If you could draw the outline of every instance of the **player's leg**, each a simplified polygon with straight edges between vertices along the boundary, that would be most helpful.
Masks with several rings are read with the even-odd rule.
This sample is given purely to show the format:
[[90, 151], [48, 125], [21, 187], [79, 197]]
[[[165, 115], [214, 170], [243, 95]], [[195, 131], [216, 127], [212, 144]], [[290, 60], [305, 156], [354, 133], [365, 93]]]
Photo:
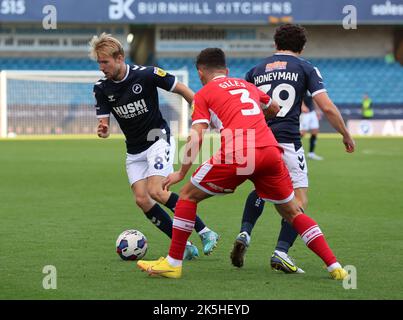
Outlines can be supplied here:
[[[263, 211], [264, 203], [258, 196], [255, 190], [249, 195], [246, 203], [242, 220], [241, 232], [238, 235], [235, 241], [230, 255], [232, 264], [238, 267], [242, 267], [246, 250], [249, 245], [251, 232], [257, 220]], [[305, 208], [307, 203], [307, 189], [308, 185], [307, 168], [304, 152], [302, 145], [296, 145], [292, 143], [283, 143], [279, 145], [284, 149], [283, 158], [293, 181], [296, 196], [302, 208]], [[296, 231], [283, 219], [281, 223], [281, 228], [276, 248], [272, 256], [271, 266], [277, 270], [279, 269], [285, 272], [296, 272], [303, 273], [302, 269], [295, 266], [294, 262], [288, 255], [288, 250], [293, 244], [298, 235]], [[296, 268], [289, 269], [287, 265], [292, 265]], [[283, 261], [287, 262], [281, 267]]]
[[[133, 155], [127, 153], [126, 166], [126, 170], [136, 204], [141, 208], [145, 215], [153, 224], [170, 238], [172, 237], [172, 220], [168, 213], [151, 197], [148, 188], [149, 164], [147, 160], [147, 154], [148, 150], [141, 153]], [[196, 247], [189, 242], [186, 249], [186, 259], [190, 260], [198, 256], [198, 251]]]
[[[300, 235], [309, 248], [319, 256], [325, 262], [332, 277], [336, 279], [342, 279], [348, 275], [337, 261], [333, 253], [327, 244], [322, 233], [314, 220], [302, 213], [298, 203], [295, 198], [291, 180], [287, 169], [283, 161], [278, 161], [281, 156], [279, 152], [275, 152], [266, 147], [267, 151], [260, 157], [264, 165], [259, 166], [254, 176], [251, 180], [254, 182], [258, 195], [265, 200], [274, 203], [278, 212]], [[266, 168], [266, 175], [263, 169]]]
[[170, 278], [180, 278], [182, 274], [182, 263], [186, 245], [194, 227], [196, 217], [197, 203], [211, 195], [197, 188], [189, 182], [181, 189], [180, 198], [176, 205], [173, 223], [171, 244], [169, 250], [168, 256], [164, 260], [150, 261], [146, 261], [140, 260], [137, 264], [143, 271], [147, 271], [151, 275], [158, 275]]
[[[307, 175], [308, 171], [303, 148], [301, 144], [280, 144], [283, 148], [284, 152], [282, 157], [289, 173], [293, 186], [296, 200], [299, 206], [302, 211], [306, 209], [307, 205], [308, 176]], [[298, 236], [298, 234], [290, 224], [285, 219], [281, 219], [281, 227], [277, 243], [270, 262], [273, 269], [276, 270], [280, 270], [286, 273], [304, 273], [304, 271], [296, 265], [292, 258], [288, 255], [288, 251], [295, 241]]]
[[246, 251], [250, 244], [251, 234], [256, 222], [261, 215], [263, 211], [264, 207], [264, 202], [257, 194], [255, 189], [249, 195], [245, 203], [241, 224], [240, 232], [236, 238], [230, 255], [231, 261], [232, 264], [237, 267], [242, 267], [244, 263], [244, 258]]
[[310, 144], [310, 150], [308, 156], [310, 159], [315, 160], [323, 160], [323, 157], [316, 154], [315, 151], [316, 144], [319, 131], [320, 130], [313, 130], [311, 131]]
[[206, 192], [195, 187], [192, 183], [188, 182], [180, 191], [180, 197], [176, 205], [173, 224], [173, 235], [169, 251], [168, 260], [172, 266], [176, 266], [181, 265], [186, 242], [190, 236], [195, 223], [196, 217], [197, 203], [211, 196]]
[[170, 217], [151, 197], [148, 191], [147, 184], [147, 178], [148, 164], [146, 158], [147, 151], [141, 152], [143, 153], [133, 155], [131, 154], [127, 154], [126, 163], [126, 170], [133, 195], [136, 203], [142, 210], [147, 218], [163, 232], [169, 237], [171, 238], [172, 232], [172, 221]]
[[[164, 190], [162, 187], [162, 182], [165, 176], [152, 176], [148, 178], [148, 189], [150, 194], [152, 198], [160, 203], [162, 203], [174, 213], [179, 197], [176, 193], [169, 191]], [[210, 255], [213, 251], [216, 246], [219, 239], [219, 235], [207, 227], [197, 214], [196, 216], [195, 225], [195, 229], [199, 236], [202, 242], [203, 246], [203, 253], [206, 255]], [[195, 257], [199, 256], [197, 247], [189, 242], [186, 248], [185, 252], [185, 256], [187, 260], [191, 260]]]
[[323, 160], [323, 157], [316, 155], [315, 150], [317, 139], [319, 132], [319, 121], [318, 119], [315, 111], [314, 111], [310, 113], [310, 120], [309, 127], [311, 135], [310, 138], [310, 145], [309, 149], [308, 158], [312, 159], [313, 160]]
[[[216, 247], [219, 239], [220, 238], [218, 234], [205, 225], [205, 224], [199, 216], [200, 215], [196, 215], [196, 217], [194, 229], [198, 234], [203, 246], [203, 253], [206, 255], [210, 255]], [[179, 195], [175, 193], [171, 192], [169, 198], [165, 205], [167, 207], [173, 212], [175, 211], [175, 208], [179, 199]]]
[[[175, 140], [172, 136], [169, 144], [164, 140], [162, 139], [156, 142], [147, 152], [148, 166], [148, 190], [152, 198], [167, 207], [173, 212], [174, 212], [179, 196], [175, 193], [162, 189], [162, 182], [173, 170], [173, 163], [175, 152]], [[209, 229], [200, 218], [196, 215], [195, 229], [202, 241], [204, 254], [208, 255], [212, 253], [217, 244], [219, 237], [217, 233]], [[198, 252], [197, 247], [189, 244], [186, 251], [187, 259], [191, 260], [193, 256], [198, 256]]]
[[347, 277], [348, 275], [337, 260], [334, 254], [330, 248], [324, 236], [317, 223], [311, 218], [302, 212], [297, 202], [294, 198], [287, 202], [274, 204], [280, 215], [289, 223], [293, 226], [309, 249], [312, 251], [324, 261], [332, 279], [341, 280]]
[[300, 134], [302, 139], [309, 130], [309, 120], [307, 116], [307, 113], [301, 113], [300, 118]]
[[151, 198], [148, 192], [147, 187], [147, 179], [142, 179], [132, 184], [131, 188], [135, 199], [136, 204], [141, 208], [145, 215], [153, 224], [170, 238], [172, 237], [172, 222], [171, 218], [167, 212], [161, 208], [159, 204]]
[[[289, 250], [292, 246], [294, 244], [295, 240], [298, 236], [298, 234], [288, 222], [284, 219], [282, 219], [281, 224], [281, 228], [276, 246], [275, 250], [283, 252], [287, 254]], [[294, 191], [296, 200], [301, 211], [304, 212], [307, 207], [307, 192], [308, 188], [295, 188]]]
[[166, 277], [177, 278], [181, 277], [182, 263], [181, 253], [184, 249], [184, 243], [189, 237], [193, 229], [196, 215], [197, 203], [204, 199], [214, 195], [222, 195], [234, 192], [237, 186], [246, 180], [247, 176], [241, 175], [237, 175], [238, 164], [229, 165], [225, 164], [214, 164], [214, 157], [208, 162], [203, 163], [195, 172], [192, 176], [191, 181], [184, 186], [180, 193], [180, 198], [176, 206], [173, 227], [173, 234], [169, 254], [165, 260], [156, 264], [152, 261], [147, 268], [147, 262], [143, 261], [138, 263], [139, 267], [151, 274], [157, 274]]

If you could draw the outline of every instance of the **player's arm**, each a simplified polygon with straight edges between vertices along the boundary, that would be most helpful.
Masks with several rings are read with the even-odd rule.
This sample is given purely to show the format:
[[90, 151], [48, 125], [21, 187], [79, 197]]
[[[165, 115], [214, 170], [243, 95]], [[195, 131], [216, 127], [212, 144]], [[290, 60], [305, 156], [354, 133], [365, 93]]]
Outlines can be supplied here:
[[180, 170], [173, 173], [168, 176], [163, 182], [163, 188], [168, 190], [170, 186], [179, 182], [183, 180], [191, 167], [192, 167], [193, 163], [199, 152], [202, 145], [204, 133], [208, 129], [208, 124], [203, 122], [204, 123], [196, 123], [192, 125], [185, 147], [185, 151], [182, 162]]
[[178, 82], [172, 92], [174, 92], [181, 95], [189, 104], [191, 104], [194, 98], [194, 92], [188, 87], [182, 83], [180, 82]]
[[103, 138], [108, 138], [110, 134], [109, 129], [109, 117], [102, 117], [104, 118], [99, 118], [98, 117], [99, 121], [97, 129], [97, 133], [98, 137]]
[[157, 67], [148, 70], [153, 72], [148, 74], [152, 75], [152, 80], [156, 86], [168, 91], [176, 93], [180, 95], [190, 104], [191, 104], [194, 98], [194, 92], [184, 84], [178, 81], [177, 77], [172, 74], [168, 73], [164, 70]]
[[187, 141], [181, 167], [179, 171], [182, 177], [185, 177], [187, 173], [193, 164], [193, 163], [199, 152], [202, 145], [204, 134], [208, 127], [208, 123], [197, 123], [192, 125], [190, 133], [187, 139]]
[[274, 100], [272, 99], [270, 99], [269, 106], [262, 104], [261, 105], [266, 120], [275, 118], [277, 114], [280, 110], [279, 104]]
[[195, 94], [193, 105], [192, 124], [189, 137], [185, 146], [185, 151], [180, 170], [175, 172], [171, 174], [164, 180], [163, 184], [163, 188], [167, 190], [172, 185], [184, 179], [184, 178], [191, 167], [195, 159], [198, 154], [202, 144], [204, 133], [208, 127], [211, 121], [211, 115], [209, 109], [209, 104], [206, 99], [203, 93], [203, 89]]
[[94, 92], [93, 90], [95, 101], [96, 101], [95, 105], [96, 113], [98, 120], [97, 133], [98, 137], [102, 138], [106, 138], [110, 136], [109, 127], [109, 122], [110, 110], [108, 105], [103, 94], [96, 85], [95, 87], [94, 85]]
[[343, 137], [343, 142], [346, 148], [346, 151], [350, 153], [354, 151], [355, 147], [355, 143], [348, 130], [345, 125], [344, 121], [338, 109], [335, 105], [331, 100], [326, 92], [321, 92], [313, 96], [313, 99], [320, 109], [323, 112], [330, 123]]
[[261, 90], [257, 88], [256, 87], [258, 94], [259, 92], [260, 105], [263, 111], [266, 120], [270, 119], [275, 118], [277, 114], [280, 110], [279, 104], [268, 95]]
[[319, 121], [320, 119], [321, 121], [322, 115], [323, 114], [321, 110], [315, 101], [314, 100], [312, 101], [314, 108], [315, 112]]

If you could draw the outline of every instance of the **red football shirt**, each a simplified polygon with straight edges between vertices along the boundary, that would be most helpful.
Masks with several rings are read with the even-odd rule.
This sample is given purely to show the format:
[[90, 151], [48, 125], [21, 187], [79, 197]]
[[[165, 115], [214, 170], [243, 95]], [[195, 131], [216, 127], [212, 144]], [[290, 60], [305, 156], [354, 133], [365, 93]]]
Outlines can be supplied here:
[[229, 151], [235, 151], [247, 148], [270, 146], [277, 146], [278, 144], [266, 122], [260, 106], [261, 103], [268, 104], [271, 98], [252, 84], [242, 79], [220, 76], [215, 78], [207, 84], [194, 95], [194, 110], [192, 116], [192, 124], [202, 123], [206, 123], [220, 129], [221, 137], [221, 149], [226, 149], [225, 154]]

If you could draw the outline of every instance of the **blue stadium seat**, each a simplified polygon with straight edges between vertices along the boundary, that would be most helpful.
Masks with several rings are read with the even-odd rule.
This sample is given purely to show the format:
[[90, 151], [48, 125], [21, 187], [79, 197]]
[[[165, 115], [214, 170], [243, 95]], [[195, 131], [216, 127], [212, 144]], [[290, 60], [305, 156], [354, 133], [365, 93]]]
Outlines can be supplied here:
[[98, 66], [96, 62], [86, 58], [59, 58], [55, 57], [45, 58], [28, 58], [0, 57], [0, 70], [97, 70]]
[[[321, 70], [329, 94], [336, 104], [347, 103], [360, 103], [364, 93], [368, 93], [375, 103], [403, 103], [403, 68], [399, 63], [385, 64], [383, 57], [378, 58], [344, 58], [340, 59], [320, 58], [308, 59]], [[86, 58], [60, 58], [56, 57], [46, 58], [30, 58], [0, 57], [0, 70], [98, 70], [98, 63]], [[195, 91], [199, 90], [201, 86], [194, 64], [194, 58], [162, 58], [157, 61], [158, 66], [168, 70], [186, 69], [189, 73], [189, 85]], [[260, 62], [263, 58], [248, 57], [250, 58], [229, 58], [227, 62], [232, 76], [243, 78], [246, 72], [254, 65]]]

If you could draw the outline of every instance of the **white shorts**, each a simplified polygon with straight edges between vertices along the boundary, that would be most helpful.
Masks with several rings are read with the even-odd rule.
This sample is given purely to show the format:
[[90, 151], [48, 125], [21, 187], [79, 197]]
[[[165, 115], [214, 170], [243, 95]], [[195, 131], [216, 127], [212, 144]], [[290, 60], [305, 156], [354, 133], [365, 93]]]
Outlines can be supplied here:
[[300, 130], [303, 131], [307, 131], [315, 129], [319, 129], [319, 121], [317, 115], [315, 111], [312, 111], [308, 113], [301, 113], [300, 120]]
[[299, 188], [308, 188], [308, 170], [306, 161], [303, 147], [302, 146], [296, 151], [293, 143], [278, 143], [284, 149], [283, 158], [290, 175], [294, 189]]
[[143, 152], [136, 154], [127, 154], [126, 161], [126, 169], [130, 185], [131, 185], [140, 180], [145, 179], [151, 176], [161, 176], [165, 177], [173, 172], [173, 165], [175, 154], [175, 139], [171, 136], [169, 145], [164, 139], [160, 139]]

